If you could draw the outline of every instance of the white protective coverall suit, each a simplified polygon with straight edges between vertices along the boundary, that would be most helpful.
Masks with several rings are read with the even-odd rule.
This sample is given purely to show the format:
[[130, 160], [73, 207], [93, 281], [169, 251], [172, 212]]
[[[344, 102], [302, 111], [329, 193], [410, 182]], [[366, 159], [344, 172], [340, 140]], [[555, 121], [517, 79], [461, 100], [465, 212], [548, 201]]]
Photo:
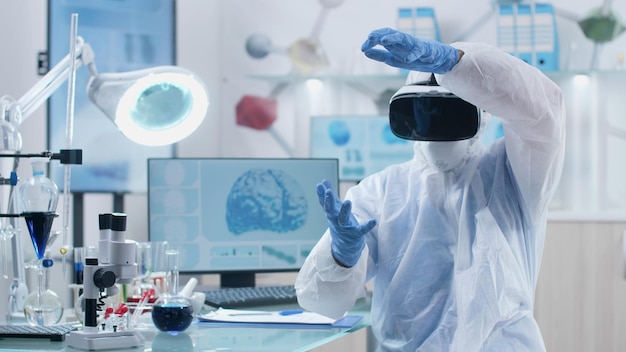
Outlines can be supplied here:
[[[417, 141], [414, 160], [392, 166], [368, 177], [349, 189], [345, 197], [352, 201], [352, 213], [359, 223], [375, 218], [378, 224], [366, 236], [366, 246], [357, 264], [350, 268], [339, 266], [331, 254], [331, 239], [328, 229], [300, 269], [295, 285], [300, 305], [304, 308], [332, 317], [340, 317], [364, 294], [366, 282], [373, 278], [371, 314], [372, 330], [379, 343], [379, 351], [545, 351], [542, 337], [533, 315], [534, 293], [539, 272], [545, 236], [547, 210], [560, 178], [564, 158], [565, 120], [564, 100], [560, 88], [537, 69], [490, 45], [475, 43], [452, 43], [465, 54], [448, 73], [434, 75], [438, 83], [458, 96], [501, 119], [505, 136], [484, 149], [474, 136], [466, 161], [452, 171], [440, 172], [429, 167], [423, 158]], [[411, 83], [419, 73], [413, 71], [406, 82]]]

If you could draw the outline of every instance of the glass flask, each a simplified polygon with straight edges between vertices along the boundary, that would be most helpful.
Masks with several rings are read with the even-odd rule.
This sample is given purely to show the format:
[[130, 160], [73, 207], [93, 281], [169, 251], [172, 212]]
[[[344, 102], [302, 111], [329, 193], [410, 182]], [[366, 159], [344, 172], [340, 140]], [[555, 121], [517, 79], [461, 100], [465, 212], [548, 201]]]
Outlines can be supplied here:
[[24, 313], [28, 323], [34, 326], [47, 326], [56, 324], [61, 320], [63, 313], [63, 303], [60, 297], [53, 291], [49, 289], [49, 269], [54, 264], [51, 259], [45, 258], [38, 263], [37, 282], [37, 289], [26, 297], [24, 304]]
[[183, 296], [178, 292], [179, 278], [179, 270], [178, 266], [179, 254], [178, 250], [168, 250], [165, 252], [166, 264], [166, 268], [165, 293], [161, 294], [155, 303], [152, 308], [152, 320], [155, 326], [161, 331], [166, 332], [172, 335], [176, 335], [189, 327], [193, 319], [193, 309], [191, 304], [188, 299]]

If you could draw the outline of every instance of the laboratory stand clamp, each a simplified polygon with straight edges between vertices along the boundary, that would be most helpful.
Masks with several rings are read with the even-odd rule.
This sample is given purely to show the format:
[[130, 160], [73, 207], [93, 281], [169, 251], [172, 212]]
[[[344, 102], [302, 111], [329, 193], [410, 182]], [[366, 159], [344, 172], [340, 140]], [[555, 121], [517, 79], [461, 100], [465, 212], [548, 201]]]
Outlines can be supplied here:
[[119, 324], [108, 322], [103, 315], [104, 298], [117, 294], [117, 284], [128, 284], [133, 282], [137, 275], [136, 252], [136, 242], [125, 238], [126, 226], [126, 214], [118, 213], [100, 214], [99, 219], [100, 229], [99, 252], [97, 258], [85, 258], [83, 290], [84, 310], [83, 330], [72, 331], [66, 338], [67, 345], [76, 349], [85, 350], [95, 350], [136, 347], [144, 345], [145, 341], [140, 332], [132, 329], [129, 325], [119, 320]]

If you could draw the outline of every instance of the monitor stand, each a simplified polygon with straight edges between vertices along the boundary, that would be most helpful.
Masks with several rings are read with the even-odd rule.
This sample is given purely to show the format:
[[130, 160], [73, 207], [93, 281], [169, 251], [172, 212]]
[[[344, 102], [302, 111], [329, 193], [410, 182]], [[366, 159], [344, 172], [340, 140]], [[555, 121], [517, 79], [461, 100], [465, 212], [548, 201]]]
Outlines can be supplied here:
[[256, 286], [255, 285], [255, 273], [251, 272], [237, 272], [233, 273], [220, 273], [220, 287], [223, 288], [252, 287]]

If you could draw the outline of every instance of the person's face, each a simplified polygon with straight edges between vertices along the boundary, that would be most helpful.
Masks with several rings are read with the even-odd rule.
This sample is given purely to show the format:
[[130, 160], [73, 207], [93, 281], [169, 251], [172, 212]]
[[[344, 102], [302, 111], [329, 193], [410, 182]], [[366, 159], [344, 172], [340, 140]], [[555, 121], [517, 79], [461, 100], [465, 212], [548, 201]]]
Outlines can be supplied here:
[[430, 167], [431, 167], [441, 172], [449, 171], [459, 166], [466, 156], [469, 149], [469, 139], [464, 140], [444, 142], [440, 141], [435, 141], [419, 142], [423, 154]]

